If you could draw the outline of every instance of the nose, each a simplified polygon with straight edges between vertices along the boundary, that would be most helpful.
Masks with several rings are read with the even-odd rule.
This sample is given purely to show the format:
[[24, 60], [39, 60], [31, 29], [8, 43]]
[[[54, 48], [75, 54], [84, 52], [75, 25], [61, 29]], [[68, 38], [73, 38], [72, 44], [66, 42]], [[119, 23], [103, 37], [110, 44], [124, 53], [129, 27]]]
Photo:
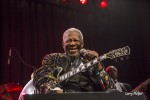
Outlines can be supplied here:
[[71, 41], [70, 44], [70, 46], [74, 46], [76, 43], [73, 41]]

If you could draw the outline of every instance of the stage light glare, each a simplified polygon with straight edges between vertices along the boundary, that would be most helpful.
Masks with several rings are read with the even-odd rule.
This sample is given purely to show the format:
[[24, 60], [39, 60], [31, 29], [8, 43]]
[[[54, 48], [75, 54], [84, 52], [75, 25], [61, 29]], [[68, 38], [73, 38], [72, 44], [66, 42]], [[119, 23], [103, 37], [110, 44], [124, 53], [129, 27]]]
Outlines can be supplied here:
[[84, 5], [86, 4], [88, 0], [80, 0], [80, 3]]
[[100, 7], [102, 8], [106, 8], [108, 4], [107, 5], [107, 1], [104, 1], [104, 0], [100, 2]]
[[66, 0], [60, 0], [60, 2], [65, 3], [68, 1]]

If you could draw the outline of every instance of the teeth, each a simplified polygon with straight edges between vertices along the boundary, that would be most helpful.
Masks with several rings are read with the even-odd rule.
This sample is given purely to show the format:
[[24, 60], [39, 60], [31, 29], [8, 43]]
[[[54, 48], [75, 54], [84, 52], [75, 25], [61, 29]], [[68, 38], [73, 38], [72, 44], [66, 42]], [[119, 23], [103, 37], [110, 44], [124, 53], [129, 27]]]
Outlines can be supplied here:
[[69, 51], [75, 52], [77, 50], [71, 50]]
[[70, 50], [70, 53], [75, 53], [76, 51], [76, 49], [72, 50]]

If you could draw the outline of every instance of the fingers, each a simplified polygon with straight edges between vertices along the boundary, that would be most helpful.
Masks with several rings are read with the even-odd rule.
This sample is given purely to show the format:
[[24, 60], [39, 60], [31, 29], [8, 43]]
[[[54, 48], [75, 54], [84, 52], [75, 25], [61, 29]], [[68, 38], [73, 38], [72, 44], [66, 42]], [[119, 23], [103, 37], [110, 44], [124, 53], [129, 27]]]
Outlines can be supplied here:
[[96, 51], [88, 50], [87, 51], [85, 55], [85, 58], [88, 60], [93, 60], [93, 59], [98, 57], [99, 56], [97, 52]]

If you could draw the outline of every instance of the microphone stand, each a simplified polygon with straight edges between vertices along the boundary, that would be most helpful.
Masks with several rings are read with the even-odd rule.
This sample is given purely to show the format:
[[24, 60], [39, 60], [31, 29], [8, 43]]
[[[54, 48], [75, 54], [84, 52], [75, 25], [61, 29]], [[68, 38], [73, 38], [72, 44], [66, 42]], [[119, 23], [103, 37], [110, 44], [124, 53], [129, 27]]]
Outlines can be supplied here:
[[[33, 69], [34, 70], [38, 69], [37, 68], [25, 62], [21, 56], [20, 55], [18, 51], [14, 48], [13, 49], [17, 55], [17, 57], [12, 56], [8, 56], [11, 57], [8, 59], [13, 58], [15, 58], [17, 61], [22, 63], [28, 67]], [[10, 63], [9, 62], [9, 64], [10, 64]]]

